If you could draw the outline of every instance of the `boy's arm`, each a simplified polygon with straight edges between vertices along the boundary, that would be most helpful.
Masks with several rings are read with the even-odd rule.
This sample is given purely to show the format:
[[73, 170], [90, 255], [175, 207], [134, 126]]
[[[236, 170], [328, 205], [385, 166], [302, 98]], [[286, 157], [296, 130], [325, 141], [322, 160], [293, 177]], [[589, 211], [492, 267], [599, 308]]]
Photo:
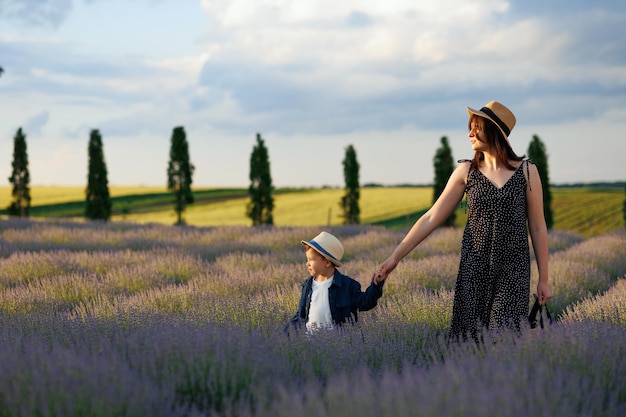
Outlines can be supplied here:
[[294, 316], [289, 320], [284, 329], [286, 331], [288, 331], [290, 327], [301, 325], [305, 318], [303, 312], [306, 307], [306, 300], [307, 284], [308, 280], [302, 284], [302, 289], [301, 296], [299, 301], [297, 310]]
[[366, 311], [372, 309], [377, 306], [378, 299], [382, 296], [383, 292], [384, 281], [376, 284], [373, 278], [370, 284], [367, 289], [363, 293], [361, 290], [361, 285], [356, 280], [354, 286], [356, 291], [353, 292], [354, 296], [353, 298], [355, 306], [361, 311]]
[[300, 324], [300, 319], [299, 312], [298, 312], [288, 321], [283, 330], [283, 331], [288, 333], [290, 328], [294, 327], [298, 327], [301, 323]]

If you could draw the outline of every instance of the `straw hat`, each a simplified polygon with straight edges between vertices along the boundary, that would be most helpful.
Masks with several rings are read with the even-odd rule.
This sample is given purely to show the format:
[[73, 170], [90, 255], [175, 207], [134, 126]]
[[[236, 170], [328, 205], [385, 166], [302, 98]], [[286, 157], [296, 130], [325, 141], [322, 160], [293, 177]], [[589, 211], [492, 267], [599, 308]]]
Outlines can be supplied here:
[[340, 241], [333, 235], [324, 231], [323, 231], [310, 241], [301, 241], [302, 245], [310, 247], [318, 252], [322, 256], [338, 267], [342, 265], [340, 261], [344, 253], [344, 248]]
[[502, 133], [507, 141], [508, 143], [508, 137], [516, 123], [516, 119], [513, 113], [504, 105], [496, 101], [491, 101], [479, 110], [477, 110], [467, 107], [468, 115], [474, 114], [480, 116], [489, 120], [496, 124], [496, 125]]

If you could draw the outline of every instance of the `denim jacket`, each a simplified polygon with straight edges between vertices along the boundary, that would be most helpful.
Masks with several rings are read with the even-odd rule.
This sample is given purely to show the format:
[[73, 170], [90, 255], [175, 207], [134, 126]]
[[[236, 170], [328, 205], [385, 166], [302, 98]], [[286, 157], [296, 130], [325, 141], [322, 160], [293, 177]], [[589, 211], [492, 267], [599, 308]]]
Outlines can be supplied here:
[[[329, 289], [329, 301], [332, 319], [335, 324], [340, 325], [346, 322], [351, 322], [353, 323], [358, 321], [358, 311], [366, 311], [376, 307], [377, 301], [382, 295], [384, 282], [379, 284], [371, 283], [364, 293], [361, 290], [361, 284], [349, 276], [341, 274], [338, 270], [335, 270], [333, 281]], [[302, 285], [302, 291], [297, 312], [291, 319], [285, 328], [286, 332], [292, 326], [304, 325], [308, 321], [312, 292], [313, 277], [311, 275]]]

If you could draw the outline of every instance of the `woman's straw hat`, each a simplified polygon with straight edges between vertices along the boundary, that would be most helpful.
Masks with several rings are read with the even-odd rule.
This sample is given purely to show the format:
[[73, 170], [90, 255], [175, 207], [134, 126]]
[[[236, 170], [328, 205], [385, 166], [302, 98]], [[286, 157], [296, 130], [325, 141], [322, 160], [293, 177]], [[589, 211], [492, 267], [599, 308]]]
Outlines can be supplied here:
[[301, 241], [301, 244], [310, 247], [318, 252], [322, 256], [338, 267], [342, 265], [340, 261], [344, 253], [344, 248], [340, 241], [333, 235], [324, 231], [323, 231], [310, 241]]
[[491, 101], [479, 110], [477, 110], [467, 107], [468, 115], [474, 114], [480, 116], [489, 120], [496, 124], [499, 129], [507, 140], [516, 122], [516, 119], [513, 113], [504, 105], [496, 101]]

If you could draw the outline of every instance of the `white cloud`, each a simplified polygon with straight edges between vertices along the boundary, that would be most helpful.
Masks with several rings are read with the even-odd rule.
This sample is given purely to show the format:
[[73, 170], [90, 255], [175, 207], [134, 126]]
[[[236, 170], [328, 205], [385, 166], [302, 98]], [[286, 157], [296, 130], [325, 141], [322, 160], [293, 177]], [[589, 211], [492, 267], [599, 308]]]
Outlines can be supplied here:
[[47, 26], [55, 28], [62, 24], [72, 9], [72, 0], [0, 0], [0, 19], [4, 19], [15, 22], [21, 25], [30, 26]]
[[[0, 106], [5, 121], [1, 128], [11, 138], [18, 126], [30, 124], [31, 135], [40, 134], [60, 149], [87, 143], [89, 129], [100, 128], [118, 180], [136, 177], [139, 173], [121, 174], [128, 156], [118, 156], [125, 148], [140, 149], [139, 144], [154, 143], [156, 162], [142, 161], [146, 168], [142, 182], [163, 176], [162, 158], [173, 126], [184, 125], [198, 148], [209, 154], [219, 140], [221, 157], [215, 156], [226, 177], [229, 164], [233, 167], [232, 181], [246, 180], [245, 165], [256, 132], [262, 132], [275, 147], [277, 182], [289, 184], [289, 172], [302, 162], [292, 159], [307, 142], [322, 144], [333, 151], [333, 164], [342, 158], [346, 141], [353, 141], [367, 169], [368, 182], [412, 182], [410, 161], [424, 165], [429, 176], [431, 154], [443, 134], [464, 145], [465, 105], [479, 106], [495, 98], [510, 106], [518, 117], [520, 131], [549, 132], [550, 136], [576, 137], [577, 147], [584, 143], [578, 132], [601, 128], [604, 136], [616, 136], [626, 111], [626, 36], [621, 28], [626, 24], [625, 6], [603, 1], [570, 0], [567, 9], [548, 1], [532, 7], [525, 2], [445, 0], [433, 2], [353, 0], [204, 0], [193, 2], [135, 0], [129, 3], [123, 1], [43, 0], [50, 21], [59, 25], [30, 22], [34, 30], [14, 29], [17, 17], [0, 12], [0, 55], [5, 73], [0, 80], [3, 97]], [[386, 171], [371, 160], [371, 154], [386, 155], [386, 160], [397, 169]], [[198, 174], [214, 180], [210, 170], [199, 165]], [[414, 152], [411, 141], [417, 136], [425, 139]], [[111, 34], [114, 22], [120, 29]]]
[[41, 136], [43, 127], [46, 125], [49, 119], [49, 111], [43, 111], [28, 119], [24, 126], [23, 130], [32, 136]]

